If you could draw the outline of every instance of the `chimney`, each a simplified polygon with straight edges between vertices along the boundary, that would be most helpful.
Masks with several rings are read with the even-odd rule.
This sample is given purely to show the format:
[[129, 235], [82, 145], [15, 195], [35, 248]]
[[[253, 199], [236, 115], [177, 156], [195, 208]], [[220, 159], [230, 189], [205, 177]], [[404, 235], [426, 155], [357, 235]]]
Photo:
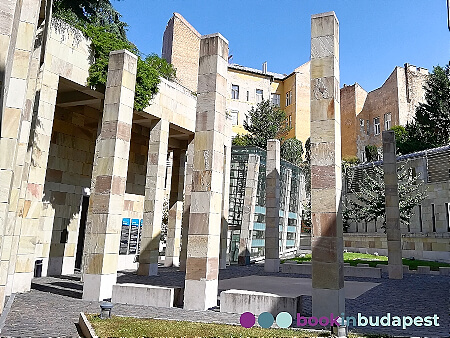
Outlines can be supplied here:
[[262, 72], [265, 74], [267, 74], [267, 61], [265, 61], [262, 65]]

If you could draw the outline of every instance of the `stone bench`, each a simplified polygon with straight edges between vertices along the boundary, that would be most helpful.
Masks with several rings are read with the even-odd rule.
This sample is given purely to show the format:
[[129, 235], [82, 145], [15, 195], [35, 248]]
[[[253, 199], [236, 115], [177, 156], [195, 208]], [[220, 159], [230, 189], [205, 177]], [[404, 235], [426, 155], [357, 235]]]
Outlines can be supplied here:
[[450, 275], [450, 267], [440, 267], [439, 270], [440, 275]]
[[377, 278], [381, 278], [381, 274], [382, 270], [381, 268], [370, 267], [350, 266], [344, 266], [344, 276], [355, 277], [360, 277]]
[[287, 263], [281, 264], [281, 272], [284, 273], [307, 274], [311, 274], [312, 272], [312, 264], [303, 264], [292, 263], [291, 262]]
[[113, 285], [112, 299], [110, 300], [114, 303], [149, 306], [170, 308], [171, 307], [181, 306], [183, 302], [184, 288], [178, 287], [165, 287], [149, 285], [126, 283], [120, 284]]
[[[381, 278], [381, 272], [382, 272], [381, 268], [361, 267], [357, 267], [344, 265], [344, 276], [361, 277], [377, 278]], [[307, 275], [312, 273], [312, 264], [307, 264], [285, 263], [281, 265], [281, 272], [284, 273], [307, 274]]]
[[245, 312], [250, 312], [256, 315], [258, 315], [264, 312], [270, 312], [275, 317], [281, 312], [289, 312], [293, 318], [296, 318], [297, 313], [301, 313], [302, 303], [302, 296], [293, 297], [289, 296], [280, 296], [275, 294], [252, 291], [231, 289], [232, 290], [227, 290], [220, 293], [220, 312], [236, 313], [241, 314]]

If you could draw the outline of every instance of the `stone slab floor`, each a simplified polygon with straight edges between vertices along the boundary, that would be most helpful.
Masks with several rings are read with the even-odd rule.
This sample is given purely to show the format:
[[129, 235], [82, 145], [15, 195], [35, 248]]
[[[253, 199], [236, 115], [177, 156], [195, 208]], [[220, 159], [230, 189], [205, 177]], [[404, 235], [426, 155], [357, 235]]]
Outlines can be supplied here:
[[[389, 280], [384, 273], [382, 279], [346, 277], [346, 288], [353, 293], [346, 296], [346, 315], [355, 316], [359, 313], [365, 316], [383, 316], [389, 313], [393, 316], [427, 316], [437, 314], [439, 318], [439, 327], [411, 327], [407, 329], [392, 327], [363, 327], [353, 328], [354, 332], [387, 333], [402, 337], [420, 336], [435, 337], [448, 337], [450, 326], [449, 314], [450, 302], [450, 276], [406, 274], [403, 280]], [[82, 283], [79, 275], [66, 276], [34, 278], [31, 292], [15, 295], [8, 315], [0, 320], [1, 337], [73, 337], [78, 335], [75, 324], [78, 320], [79, 312], [99, 313], [99, 302], [81, 301]], [[295, 284], [303, 290], [298, 293], [306, 295], [302, 310], [308, 316], [311, 311], [310, 284], [309, 276], [290, 274], [265, 273], [262, 265], [257, 264], [244, 267], [233, 266], [221, 271], [219, 289], [235, 286], [242, 287], [247, 283], [252, 290], [251, 285], [272, 285], [278, 289], [282, 283], [289, 289], [289, 285]], [[190, 311], [177, 308], [167, 309], [115, 304], [112, 314], [164, 319], [227, 323], [239, 325], [239, 315], [235, 314], [220, 313], [217, 308], [207, 311]], [[151, 277], [139, 276], [129, 271], [118, 273], [118, 283], [139, 283], [166, 286], [184, 286], [184, 274], [175, 268], [167, 268], [161, 267], [158, 276]], [[273, 278], [265, 278], [266, 282], [262, 282], [260, 276], [273, 276]], [[289, 278], [299, 278], [293, 281]]]

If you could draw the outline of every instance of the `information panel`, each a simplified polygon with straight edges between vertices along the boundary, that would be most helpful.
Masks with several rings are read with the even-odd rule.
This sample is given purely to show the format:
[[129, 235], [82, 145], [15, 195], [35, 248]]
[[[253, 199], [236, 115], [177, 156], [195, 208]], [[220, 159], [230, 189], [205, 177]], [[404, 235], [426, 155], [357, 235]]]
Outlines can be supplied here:
[[122, 221], [122, 225], [120, 241], [120, 245], [119, 254], [124, 255], [128, 254], [128, 248], [130, 232], [130, 218], [123, 218]]

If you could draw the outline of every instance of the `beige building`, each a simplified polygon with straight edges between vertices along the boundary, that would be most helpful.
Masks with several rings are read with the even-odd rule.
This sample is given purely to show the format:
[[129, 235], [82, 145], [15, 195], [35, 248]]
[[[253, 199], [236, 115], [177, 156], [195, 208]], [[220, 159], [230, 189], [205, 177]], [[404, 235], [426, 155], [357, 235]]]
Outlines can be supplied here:
[[423, 87], [429, 73], [427, 69], [405, 64], [405, 67], [396, 67], [382, 86], [370, 92], [365, 91], [358, 83], [350, 86], [344, 84], [340, 94], [341, 104], [342, 158], [356, 156], [361, 160], [365, 161], [365, 145], [376, 145], [379, 149], [382, 145], [381, 135], [382, 131], [387, 130], [396, 125], [404, 125], [413, 118], [417, 105], [425, 100]]
[[268, 99], [275, 105], [279, 107], [286, 112], [288, 125], [292, 128], [286, 137], [289, 138], [295, 137], [304, 143], [309, 136], [309, 116], [310, 106], [309, 101], [310, 95], [309, 74], [310, 62], [308, 62], [297, 68], [289, 75], [276, 73], [267, 71], [267, 63], [263, 63], [262, 70], [259, 70], [235, 64], [229, 64], [228, 69], [228, 85], [229, 93], [227, 99], [227, 109], [232, 121], [234, 135], [248, 133], [244, 128], [244, 121], [249, 118], [248, 112], [260, 102]]

